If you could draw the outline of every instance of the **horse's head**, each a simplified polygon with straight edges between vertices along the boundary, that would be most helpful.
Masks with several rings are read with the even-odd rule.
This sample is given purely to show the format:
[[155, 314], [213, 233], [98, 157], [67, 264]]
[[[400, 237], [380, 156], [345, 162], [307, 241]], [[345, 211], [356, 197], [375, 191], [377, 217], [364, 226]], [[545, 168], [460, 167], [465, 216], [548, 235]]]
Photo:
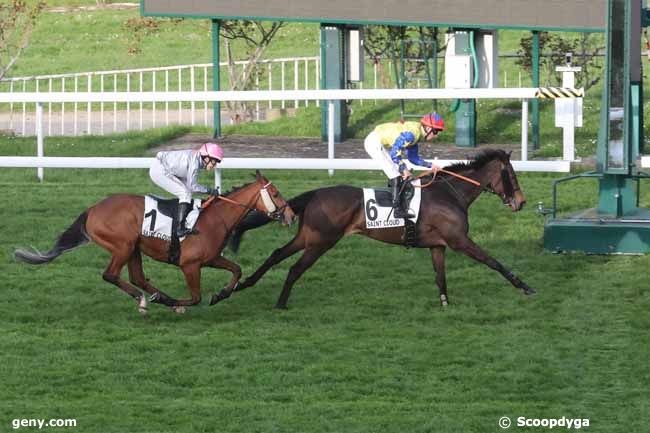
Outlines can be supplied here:
[[295, 218], [295, 214], [284, 198], [282, 196], [279, 190], [266, 178], [257, 169], [256, 174], [256, 180], [261, 186], [260, 192], [254, 205], [255, 209], [266, 214], [271, 218], [279, 221], [285, 225], [290, 225]]
[[526, 202], [525, 197], [519, 185], [516, 174], [510, 162], [510, 154], [502, 150], [493, 152], [494, 158], [488, 184], [487, 183], [486, 188], [500, 197], [503, 203], [511, 208], [514, 213], [521, 210]]

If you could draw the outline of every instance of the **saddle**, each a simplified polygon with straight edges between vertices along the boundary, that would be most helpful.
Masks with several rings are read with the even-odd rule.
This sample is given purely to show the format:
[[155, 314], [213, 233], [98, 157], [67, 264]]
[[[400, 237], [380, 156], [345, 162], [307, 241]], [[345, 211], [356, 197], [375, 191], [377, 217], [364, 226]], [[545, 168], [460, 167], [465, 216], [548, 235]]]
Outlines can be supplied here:
[[[152, 195], [145, 195], [145, 212], [143, 221], [142, 232], [142, 236], [155, 237], [170, 242], [168, 253], [168, 262], [172, 264], [178, 264], [180, 256], [181, 241], [176, 235], [176, 229], [179, 223], [177, 210], [179, 201], [178, 197], [170, 199]], [[199, 211], [196, 209], [201, 207], [203, 201], [198, 199], [193, 199], [193, 209], [187, 217], [187, 221], [188, 225], [195, 225]]]
[[416, 225], [419, 214], [421, 191], [415, 189], [411, 183], [406, 183], [401, 195], [402, 204], [404, 208], [411, 208], [415, 213], [415, 219], [397, 219], [393, 217], [392, 200], [392, 194], [389, 188], [364, 188], [364, 205], [366, 221], [366, 228], [373, 229], [404, 227], [403, 241], [405, 246], [410, 247], [416, 246], [417, 242], [417, 234]]

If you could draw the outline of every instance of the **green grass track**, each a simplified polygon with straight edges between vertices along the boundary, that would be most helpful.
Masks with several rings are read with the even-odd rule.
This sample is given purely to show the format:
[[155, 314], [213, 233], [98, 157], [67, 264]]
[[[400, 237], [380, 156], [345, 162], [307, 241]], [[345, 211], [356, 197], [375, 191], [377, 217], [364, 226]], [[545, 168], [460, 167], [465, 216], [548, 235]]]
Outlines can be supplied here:
[[[295, 286], [287, 312], [272, 309], [293, 258], [272, 269], [257, 285], [212, 308], [206, 301], [230, 279], [227, 271], [205, 270], [202, 276], [204, 303], [180, 316], [159, 305], [151, 306], [148, 318], [141, 317], [132, 299], [100, 278], [109, 260], [107, 252], [92, 244], [65, 254], [51, 264], [38, 267], [14, 262], [13, 248], [30, 245], [43, 250], [85, 209], [111, 193], [157, 193], [144, 170], [102, 170], [46, 169], [44, 183], [36, 182], [35, 169], [1, 169], [0, 186], [5, 204], [0, 211], [0, 432], [10, 431], [13, 418], [75, 418], [78, 427], [42, 431], [114, 432], [497, 432], [499, 418], [589, 418], [589, 432], [620, 432], [645, 431], [648, 419], [650, 374], [647, 368], [650, 343], [648, 256], [553, 255], [542, 250], [543, 220], [533, 212], [538, 200], [550, 204], [551, 182], [559, 175], [521, 174], [519, 178], [530, 205], [514, 215], [493, 196], [481, 197], [470, 210], [471, 237], [538, 291], [535, 297], [526, 298], [492, 270], [452, 251], [447, 256], [447, 274], [451, 306], [444, 311], [439, 307], [429, 251], [388, 246], [360, 237], [347, 237], [313, 266]], [[345, 183], [359, 186], [384, 184], [380, 172], [338, 172], [332, 177], [321, 171], [268, 171], [264, 172], [287, 197], [321, 186]], [[238, 255], [227, 252], [249, 275], [276, 248], [289, 240], [296, 229], [273, 224], [247, 234]], [[145, 272], [153, 283], [174, 297], [188, 295], [179, 269], [145, 259]], [[49, 140], [47, 154], [94, 154], [110, 155], [113, 137], [86, 143]], [[561, 191], [565, 210], [589, 206], [596, 189], [593, 184], [576, 182]], [[33, 152], [21, 139], [2, 139], [0, 152], [7, 155]], [[252, 170], [224, 172], [225, 188], [252, 181]], [[133, 134], [126, 138], [134, 155], [161, 137]], [[548, 431], [512, 426], [509, 431]]]

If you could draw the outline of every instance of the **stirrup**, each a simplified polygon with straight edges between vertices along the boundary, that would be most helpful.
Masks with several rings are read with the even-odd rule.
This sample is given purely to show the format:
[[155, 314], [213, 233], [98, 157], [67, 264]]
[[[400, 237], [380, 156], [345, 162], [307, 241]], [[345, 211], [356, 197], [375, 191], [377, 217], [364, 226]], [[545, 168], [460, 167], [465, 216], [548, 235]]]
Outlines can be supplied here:
[[176, 231], [177, 238], [181, 238], [190, 235], [195, 235], [199, 233], [195, 228], [190, 228], [184, 227]]

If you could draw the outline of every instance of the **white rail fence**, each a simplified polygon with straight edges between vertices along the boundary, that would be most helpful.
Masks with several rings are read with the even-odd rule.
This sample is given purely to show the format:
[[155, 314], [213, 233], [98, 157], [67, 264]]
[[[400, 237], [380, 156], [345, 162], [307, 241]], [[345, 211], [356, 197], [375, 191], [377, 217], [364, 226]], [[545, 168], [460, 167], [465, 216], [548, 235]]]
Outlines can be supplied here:
[[[123, 103], [141, 102], [164, 103], [227, 101], [287, 100], [306, 101], [311, 100], [328, 101], [328, 159], [227, 158], [221, 168], [298, 169], [328, 169], [332, 175], [334, 169], [380, 169], [373, 160], [335, 159], [334, 129], [334, 100], [345, 100], [405, 99], [414, 100], [443, 99], [517, 99], [522, 101], [521, 136], [522, 161], [514, 161], [515, 169], [522, 171], [538, 171], [569, 172], [570, 161], [528, 161], [528, 101], [537, 97], [538, 88], [513, 88], [508, 89], [406, 89], [338, 90], [248, 91], [234, 92], [230, 91], [168, 92], [120, 92], [40, 93], [0, 94], [0, 103], [35, 103], [37, 107], [36, 123], [37, 127], [37, 157], [0, 157], [0, 167], [37, 167], [37, 176], [43, 180], [43, 167], [110, 168], [147, 168], [151, 162], [151, 158], [87, 158], [65, 157], [48, 158], [44, 157], [43, 108], [46, 103]], [[220, 170], [216, 174], [215, 183], [220, 184]], [[451, 161], [437, 161], [438, 164], [447, 164]]]
[[[46, 136], [114, 133], [177, 124], [213, 126], [213, 106], [208, 100], [196, 105], [195, 101], [161, 102], [130, 101], [122, 104], [113, 101], [108, 103], [77, 102], [68, 104], [48, 102], [45, 108], [46, 121], [43, 127]], [[0, 93], [54, 92], [153, 92], [208, 91], [212, 89], [212, 63], [200, 64], [46, 75], [6, 78], [0, 81]], [[320, 88], [321, 73], [320, 56], [270, 59], [260, 61], [255, 76], [255, 90], [316, 90]], [[6, 130], [22, 136], [36, 135], [36, 107], [34, 103], [13, 102], [0, 106], [0, 130]], [[366, 58], [365, 78], [357, 84], [359, 89], [374, 89], [395, 86], [394, 72], [389, 59], [380, 59], [380, 64]], [[270, 110], [292, 110], [310, 105], [310, 100], [253, 100], [252, 119], [259, 120], [266, 118]], [[500, 86], [506, 88], [514, 82], [520, 88], [531, 82], [527, 79], [522, 82], [522, 73], [518, 71], [518, 77], [508, 77], [508, 71], [504, 70]], [[406, 81], [408, 87], [427, 88], [431, 85], [426, 78], [410, 78]], [[227, 64], [223, 61], [220, 65], [221, 77], [221, 88], [228, 88]], [[248, 61], [236, 61], [239, 72], [247, 65]], [[320, 101], [315, 99], [314, 104], [319, 105]], [[229, 120], [223, 115], [224, 122]]]
[[[213, 126], [212, 105], [210, 100], [197, 105], [195, 101], [161, 101], [127, 101], [123, 103], [90, 101], [68, 103], [62, 101], [58, 103], [48, 102], [45, 108], [46, 122], [43, 126], [45, 136], [62, 135], [101, 134], [143, 129], [174, 124]], [[211, 91], [213, 82], [212, 63], [151, 68], [116, 70], [10, 78], [0, 81], [0, 92], [13, 94], [30, 93], [67, 93], [154, 92]], [[320, 88], [320, 57], [281, 58], [259, 61], [255, 75], [255, 90], [312, 90]], [[36, 104], [24, 102], [11, 102], [0, 107], [0, 129], [9, 130], [23, 136], [36, 135]], [[253, 119], [260, 120], [265, 117], [268, 110], [276, 109], [285, 110], [308, 106], [310, 100], [256, 100], [251, 108]], [[227, 63], [221, 63], [221, 88], [227, 86]], [[239, 74], [248, 62], [238, 60], [235, 64]], [[311, 102], [318, 105], [320, 101]]]

